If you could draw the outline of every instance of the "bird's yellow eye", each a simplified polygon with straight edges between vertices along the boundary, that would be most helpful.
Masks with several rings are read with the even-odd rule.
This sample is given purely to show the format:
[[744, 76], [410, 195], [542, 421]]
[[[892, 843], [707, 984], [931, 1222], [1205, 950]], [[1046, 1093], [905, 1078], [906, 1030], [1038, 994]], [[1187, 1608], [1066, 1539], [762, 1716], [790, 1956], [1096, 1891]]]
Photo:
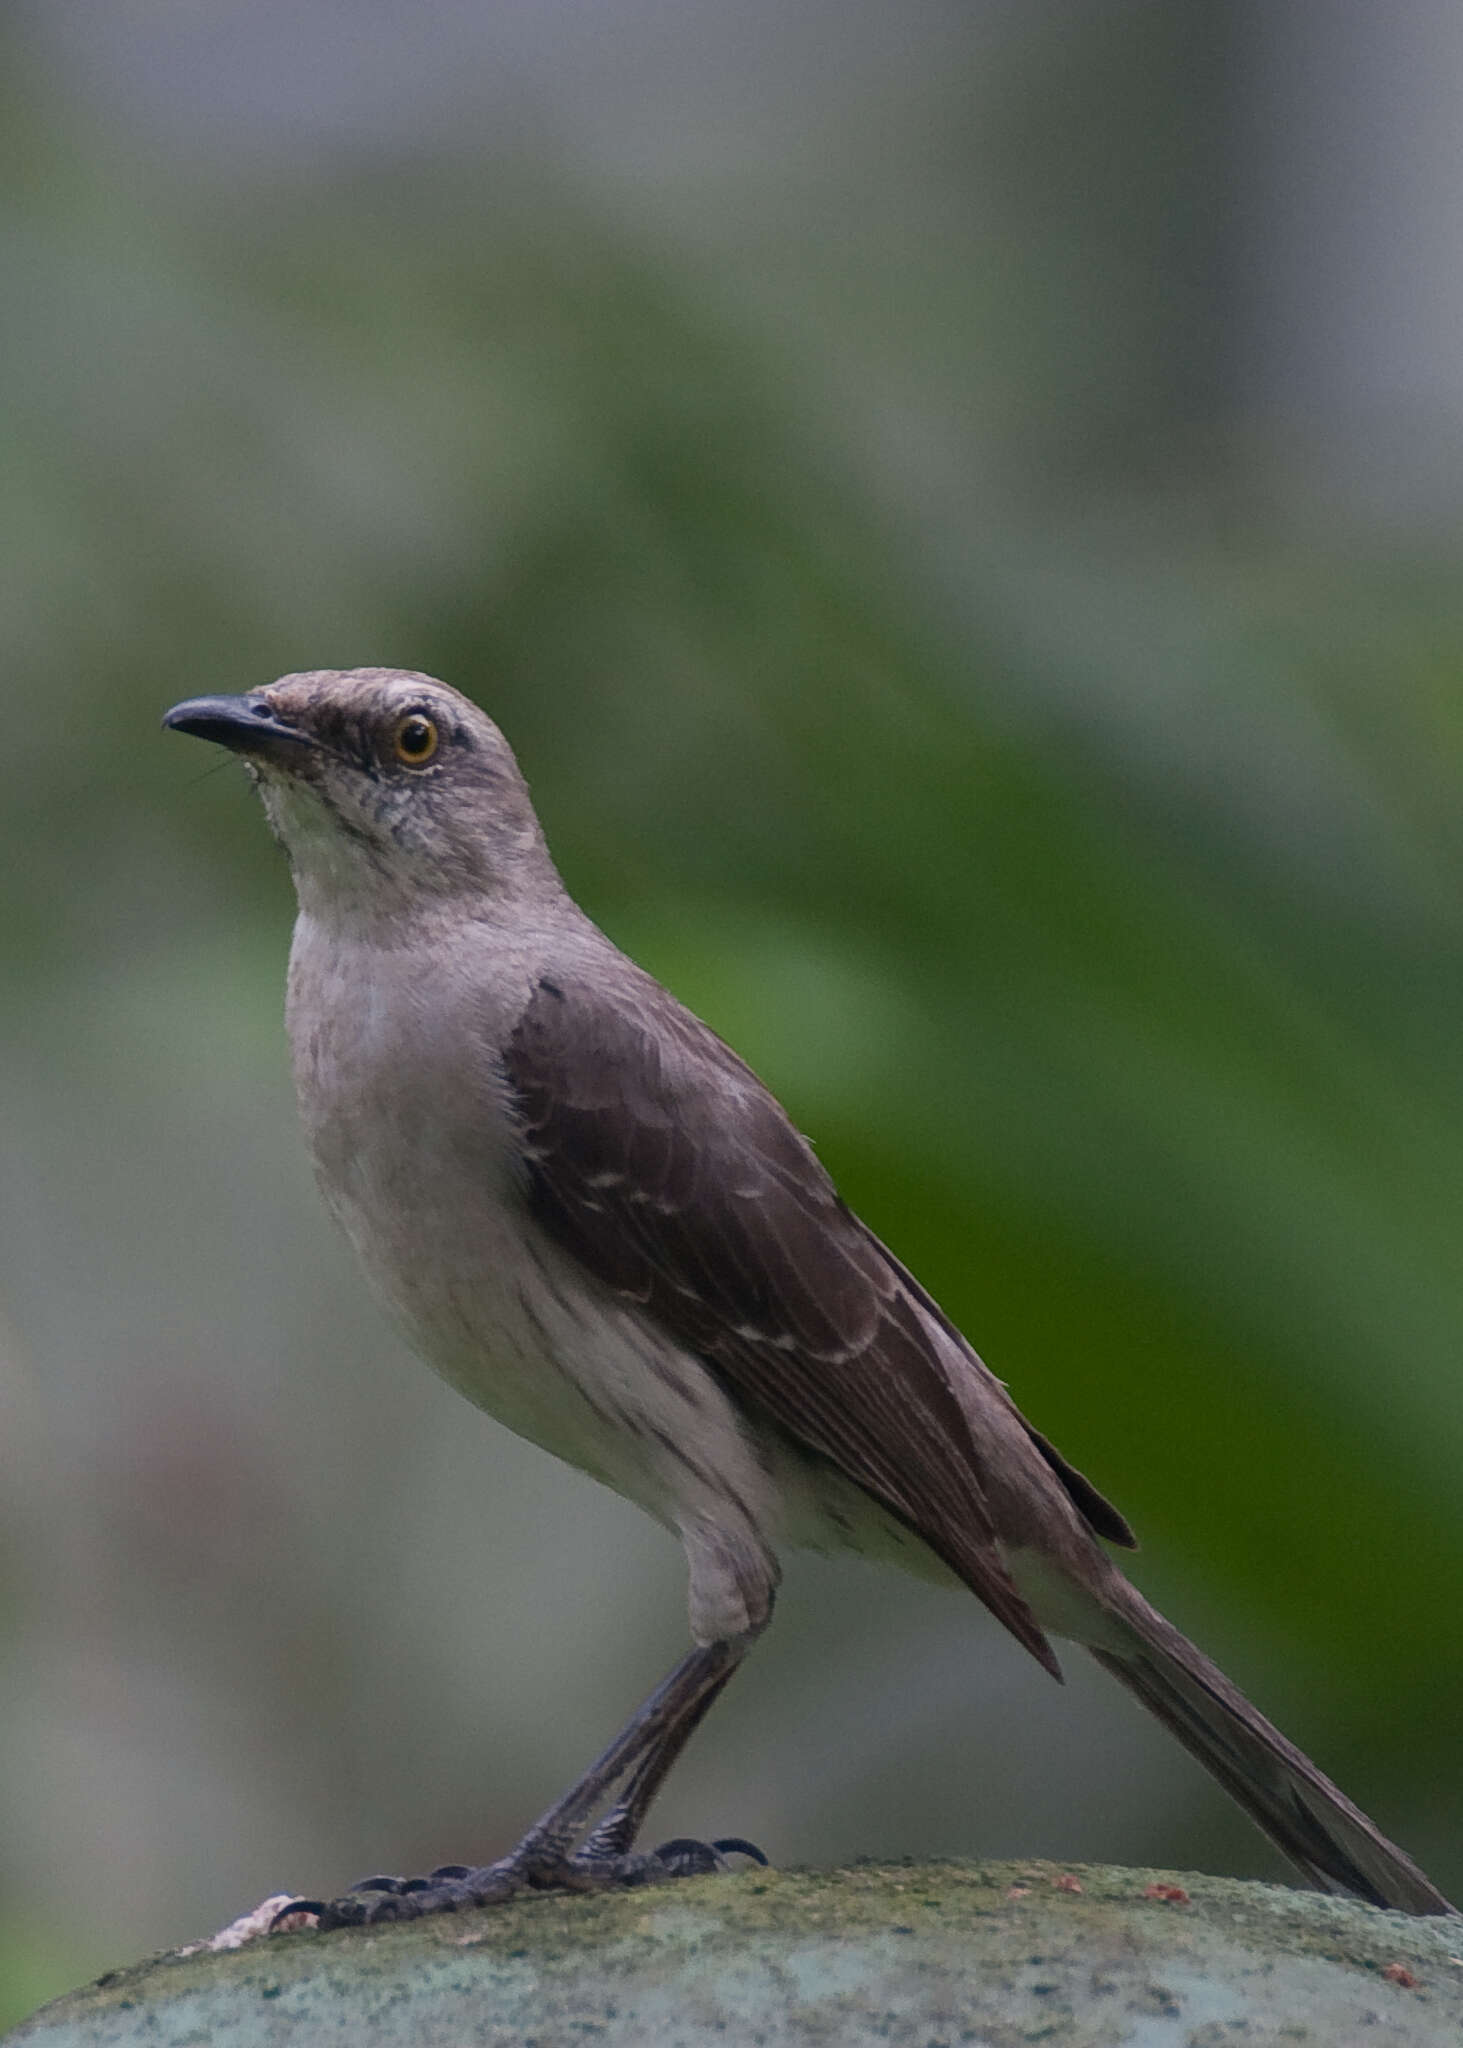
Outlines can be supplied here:
[[418, 768], [429, 763], [438, 750], [439, 736], [437, 727], [431, 719], [420, 713], [412, 713], [403, 718], [396, 726], [393, 736], [393, 751], [398, 761], [409, 767]]

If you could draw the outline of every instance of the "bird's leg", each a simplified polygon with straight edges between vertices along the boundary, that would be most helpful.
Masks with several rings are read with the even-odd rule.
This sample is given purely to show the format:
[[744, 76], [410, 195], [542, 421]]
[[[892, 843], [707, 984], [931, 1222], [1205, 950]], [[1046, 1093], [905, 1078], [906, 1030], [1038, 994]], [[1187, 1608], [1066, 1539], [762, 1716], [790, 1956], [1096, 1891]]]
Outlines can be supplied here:
[[[280, 1923], [310, 1914], [321, 1929], [404, 1919], [498, 1902], [535, 1888], [593, 1889], [615, 1884], [634, 1884], [719, 1866], [716, 1851], [692, 1858], [684, 1844], [666, 1845], [683, 1854], [668, 1858], [632, 1856], [628, 1851], [652, 1798], [696, 1726], [746, 1654], [750, 1639], [717, 1642], [691, 1650], [672, 1670], [589, 1769], [533, 1825], [507, 1856], [480, 1869], [451, 1864], [418, 1879], [369, 1878], [335, 1901], [295, 1900], [276, 1917]], [[573, 1842], [627, 1774], [631, 1774], [616, 1806], [575, 1856]]]
[[[631, 1849], [640, 1820], [686, 1742], [745, 1654], [746, 1644], [719, 1642], [689, 1652], [642, 1706], [592, 1767], [531, 1829], [505, 1861], [521, 1868], [529, 1883], [564, 1883], [584, 1888], [617, 1878], [610, 1865]], [[618, 1804], [571, 1859], [571, 1843], [628, 1770], [632, 1774]], [[640, 1874], [626, 1871], [619, 1880], [634, 1882]], [[619, 1828], [611, 1825], [624, 1812]]]
[[[573, 1858], [575, 1864], [591, 1871], [624, 1862], [630, 1856], [646, 1815], [666, 1776], [736, 1669], [734, 1662], [710, 1681], [676, 1724], [641, 1758], [615, 1804], [583, 1842]], [[654, 1863], [675, 1875], [697, 1874], [725, 1867], [721, 1850], [734, 1848], [762, 1860], [761, 1853], [742, 1841], [707, 1844], [679, 1838], [636, 1860], [651, 1874]]]

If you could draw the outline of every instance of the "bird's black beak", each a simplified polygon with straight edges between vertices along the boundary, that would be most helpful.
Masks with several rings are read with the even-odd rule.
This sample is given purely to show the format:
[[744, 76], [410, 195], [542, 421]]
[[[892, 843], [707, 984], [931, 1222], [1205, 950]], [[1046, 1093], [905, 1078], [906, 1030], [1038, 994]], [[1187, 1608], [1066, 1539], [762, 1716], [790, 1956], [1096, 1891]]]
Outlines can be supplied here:
[[222, 696], [199, 697], [179, 703], [167, 712], [162, 721], [164, 727], [216, 742], [240, 754], [269, 757], [315, 745], [311, 735], [278, 719], [264, 698], [256, 695]]

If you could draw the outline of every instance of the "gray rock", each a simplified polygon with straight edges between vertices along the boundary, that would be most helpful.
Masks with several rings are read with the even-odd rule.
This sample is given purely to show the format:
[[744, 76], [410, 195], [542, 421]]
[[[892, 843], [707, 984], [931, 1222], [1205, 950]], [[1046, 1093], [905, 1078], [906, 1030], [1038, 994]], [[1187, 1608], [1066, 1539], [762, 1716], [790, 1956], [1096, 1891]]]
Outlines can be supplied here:
[[245, 2048], [287, 2041], [294, 2048], [560, 2048], [560, 2043], [695, 2048], [705, 2044], [907, 2044], [907, 2048], [1008, 2048], [1036, 2042], [1091, 2048], [1453, 2048], [1463, 2039], [1463, 1921], [1414, 1918], [1332, 1898], [1236, 1881], [1115, 1868], [1004, 1863], [864, 1866], [824, 1873], [761, 1871], [618, 1895], [542, 1897], [486, 1911], [379, 1929], [268, 1937], [233, 1952], [166, 1956], [117, 1972], [44, 2008], [8, 2038], [35, 2048]]

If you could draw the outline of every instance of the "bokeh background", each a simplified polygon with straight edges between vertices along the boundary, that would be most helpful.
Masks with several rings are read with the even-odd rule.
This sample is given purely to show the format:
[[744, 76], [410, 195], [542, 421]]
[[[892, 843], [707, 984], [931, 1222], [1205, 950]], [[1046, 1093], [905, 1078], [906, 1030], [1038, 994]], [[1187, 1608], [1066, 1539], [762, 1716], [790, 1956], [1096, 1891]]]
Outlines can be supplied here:
[[[433, 670], [477, 695], [517, 744], [570, 884], [604, 925], [760, 1066], [862, 1211], [953, 1311], [1033, 1416], [1138, 1525], [1138, 1580], [1434, 1873], [1463, 1892], [1463, 1373], [1463, 590], [1463, 15], [1432, 2], [874, 0], [372, 0], [13, 0], [0, 27], [5, 721], [0, 1039], [0, 2013], [148, 1949], [204, 1934], [269, 1892], [498, 1852], [583, 1762], [685, 1641], [678, 1551], [632, 1510], [480, 1419], [397, 1347], [319, 1211], [293, 1123], [280, 1021], [290, 884], [237, 769], [156, 728], [173, 700], [313, 666], [391, 663]], [[746, 1832], [783, 1862], [911, 1852], [1129, 1858], [1278, 1877], [1279, 1862], [1197, 1769], [1075, 1651], [1058, 1689], [968, 1600], [858, 1567], [794, 1561], [776, 1624], [662, 1800], [658, 1832]]]

